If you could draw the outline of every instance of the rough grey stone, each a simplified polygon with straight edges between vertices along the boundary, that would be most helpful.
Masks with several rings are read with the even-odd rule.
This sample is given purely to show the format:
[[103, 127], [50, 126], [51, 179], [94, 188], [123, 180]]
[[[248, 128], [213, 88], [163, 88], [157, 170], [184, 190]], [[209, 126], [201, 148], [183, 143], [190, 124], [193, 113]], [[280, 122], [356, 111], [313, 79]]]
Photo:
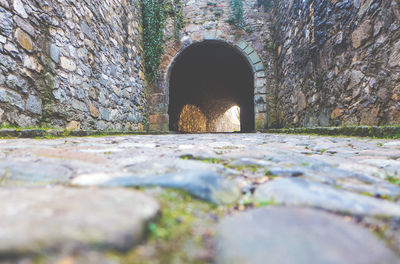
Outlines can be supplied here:
[[29, 95], [29, 96], [26, 103], [26, 109], [31, 112], [37, 114], [42, 114], [42, 100], [39, 98], [33, 95]]
[[224, 178], [220, 175], [212, 171], [198, 170], [187, 170], [178, 172], [166, 174], [141, 176], [140, 175], [124, 176], [109, 177], [102, 175], [84, 175], [73, 180], [72, 184], [85, 186], [96, 185], [111, 187], [122, 186], [157, 186], [180, 189], [184, 190], [199, 198], [218, 204], [224, 204], [231, 203], [238, 199], [240, 193], [237, 187], [230, 181]]
[[21, 77], [13, 74], [9, 74], [11, 75], [8, 75], [6, 83], [8, 87], [14, 89], [23, 91], [25, 94], [28, 90], [27, 82]]
[[255, 64], [261, 61], [261, 60], [256, 51], [254, 52], [253, 53], [249, 55], [249, 57], [252, 63]]
[[245, 41], [242, 40], [238, 42], [237, 45], [240, 49], [244, 50], [248, 45], [249, 44]]
[[52, 59], [55, 63], [59, 63], [60, 59], [59, 60], [60, 56], [60, 50], [56, 45], [52, 44], [51, 43], [50, 50], [50, 55]]
[[72, 176], [72, 171], [66, 167], [57, 164], [53, 164], [49, 162], [42, 162], [32, 163], [19, 161], [5, 160], [0, 160], [0, 186], [45, 186], [51, 184], [67, 184], [70, 180]]
[[23, 18], [28, 18], [28, 15], [25, 10], [24, 5], [21, 1], [22, 0], [13, 0], [13, 5], [14, 9], [17, 13], [19, 15]]
[[107, 109], [103, 107], [101, 107], [99, 108], [100, 116], [103, 120], [110, 121], [110, 111]]
[[10, 36], [12, 33], [13, 27], [12, 14], [4, 9], [0, 7], [0, 33], [6, 36]]
[[224, 218], [220, 224], [217, 233], [217, 264], [262, 264], [266, 263], [273, 264], [334, 264], [338, 263], [349, 264], [370, 264], [381, 263], [394, 264], [399, 262], [398, 258], [389, 250], [385, 246], [383, 242], [379, 240], [367, 230], [345, 221], [340, 217], [323, 212], [310, 209], [288, 208], [271, 207], [252, 210], [247, 212]]
[[17, 15], [14, 19], [17, 25], [21, 28], [31, 36], [34, 37], [35, 35], [35, 30], [31, 24], [25, 20], [21, 18], [18, 16]]
[[327, 185], [298, 178], [281, 178], [262, 185], [256, 190], [254, 195], [256, 200], [261, 201], [266, 201], [273, 200], [280, 204], [299, 206], [309, 206], [337, 212], [348, 213], [358, 215], [373, 215], [400, 216], [400, 206], [395, 203], [345, 191], [333, 188]]
[[81, 29], [82, 31], [87, 37], [92, 38], [92, 32], [90, 28], [86, 22], [87, 21], [82, 21], [81, 25]]
[[8, 103], [13, 106], [15, 106], [21, 109], [24, 109], [24, 102], [21, 96], [17, 93], [13, 91], [2, 88], [0, 88], [0, 102]]
[[52, 188], [36, 188], [28, 189], [22, 188], [12, 189], [4, 188], [0, 190], [0, 236], [4, 239], [0, 239], [0, 258], [4, 259], [8, 256], [28, 254], [35, 254], [69, 252], [82, 250], [111, 248], [123, 250], [129, 249], [140, 241], [145, 233], [146, 223], [156, 217], [159, 209], [158, 203], [152, 198], [132, 190], [120, 190], [78, 189], [56, 187]]

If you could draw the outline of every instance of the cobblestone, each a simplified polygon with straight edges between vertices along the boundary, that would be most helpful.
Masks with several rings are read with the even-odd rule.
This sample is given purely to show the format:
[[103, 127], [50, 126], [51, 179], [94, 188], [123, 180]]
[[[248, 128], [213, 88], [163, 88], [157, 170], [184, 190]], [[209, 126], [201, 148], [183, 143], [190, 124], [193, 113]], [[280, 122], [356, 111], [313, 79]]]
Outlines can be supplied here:
[[[302, 210], [307, 207], [319, 217], [320, 211], [327, 220], [326, 227], [332, 227], [339, 232], [342, 227], [352, 234], [375, 232], [386, 242], [385, 257], [392, 259], [388, 251], [400, 252], [400, 231], [398, 227], [400, 211], [400, 188], [399, 184], [400, 162], [400, 140], [268, 134], [251, 134], [139, 135], [46, 139], [0, 139], [0, 194], [5, 191], [10, 195], [21, 193], [22, 198], [30, 193], [47, 193], [55, 198], [71, 192], [101, 192], [106, 187], [108, 195], [120, 199], [122, 192], [129, 196], [131, 186], [146, 188], [150, 185], [183, 190], [197, 198], [216, 203], [229, 214], [238, 215], [254, 207], [273, 205], [287, 208], [289, 219], [291, 210]], [[19, 252], [17, 240], [12, 240], [21, 232], [16, 229], [9, 229], [7, 234], [10, 239], [1, 241], [2, 251]], [[30, 214], [20, 214], [18, 220], [20, 224], [40, 228], [53, 218], [47, 218], [33, 224], [34, 217]], [[99, 221], [109, 221], [106, 216], [115, 212], [113, 207], [105, 207], [102, 214], [96, 215]], [[74, 220], [66, 217], [61, 224], [67, 229], [83, 219], [79, 217]], [[75, 204], [65, 198], [64, 202], [70, 213], [74, 214]], [[279, 243], [277, 247], [283, 252], [292, 250], [289, 244]], [[130, 209], [128, 205], [118, 219], [129, 219]], [[27, 248], [36, 253], [42, 252], [43, 248], [27, 247], [25, 243], [20, 250]], [[338, 240], [328, 240], [332, 247], [341, 247], [334, 243], [346, 237], [337, 237]], [[12, 221], [11, 215], [3, 215], [0, 221]], [[351, 249], [357, 252], [366, 247], [360, 244]], [[373, 240], [369, 235], [370, 242], [384, 247], [382, 242]], [[352, 225], [340, 224], [343, 219], [353, 221]], [[248, 248], [250, 254], [258, 255], [255, 248]], [[43, 240], [46, 245], [53, 240], [43, 236]], [[96, 259], [106, 259], [101, 250]], [[84, 204], [90, 196], [80, 195]], [[7, 204], [8, 199], [1, 199], [0, 206]], [[334, 257], [345, 258], [345, 251]], [[17, 206], [23, 201], [16, 199], [13, 203]], [[317, 244], [321, 237], [316, 236], [313, 243]], [[136, 225], [139, 230], [144, 230], [144, 225]], [[225, 248], [225, 253], [232, 252], [232, 248]], [[61, 239], [68, 234], [63, 233], [56, 239]], [[308, 218], [313, 219], [314, 213], [307, 214]], [[131, 229], [124, 229], [120, 237]], [[268, 212], [275, 216], [275, 209]]]

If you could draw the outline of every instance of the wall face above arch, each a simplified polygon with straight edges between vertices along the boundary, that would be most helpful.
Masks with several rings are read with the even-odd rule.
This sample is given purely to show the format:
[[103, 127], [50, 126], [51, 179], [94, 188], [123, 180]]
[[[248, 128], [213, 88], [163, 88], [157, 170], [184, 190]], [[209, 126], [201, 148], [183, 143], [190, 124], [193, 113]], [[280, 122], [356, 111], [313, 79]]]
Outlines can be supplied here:
[[66, 0], [61, 1], [53, 0], [0, 0], [0, 125], [4, 123], [19, 126], [48, 126], [106, 130], [113, 129], [122, 130], [141, 129], [145, 115], [144, 85], [141, 64], [140, 10], [138, 1], [112, 1], [94, 0], [88, 1]]
[[269, 22], [272, 18], [268, 13], [264, 12], [263, 8], [257, 5], [258, 0], [243, 1], [244, 16], [245, 20], [246, 30], [241, 30], [227, 22], [231, 16], [231, 0], [225, 0], [211, 1], [203, 0], [198, 0], [194, 1], [184, 1], [183, 11], [186, 19], [186, 23], [184, 28], [181, 32], [181, 38], [179, 42], [173, 39], [173, 21], [167, 21], [166, 40], [165, 51], [159, 73], [160, 79], [157, 87], [153, 87], [150, 97], [150, 130], [167, 130], [169, 117], [167, 113], [168, 109], [169, 91], [169, 73], [174, 60], [185, 48], [194, 44], [212, 40], [216, 41], [220, 41], [235, 48], [245, 56], [252, 67], [254, 76], [255, 125], [256, 129], [262, 129], [266, 127], [269, 121], [268, 119], [270, 115], [268, 106], [268, 102], [273, 95], [267, 92], [275, 90], [269, 88], [275, 85], [274, 58], [274, 51], [265, 48], [265, 39], [271, 39], [271, 31]]

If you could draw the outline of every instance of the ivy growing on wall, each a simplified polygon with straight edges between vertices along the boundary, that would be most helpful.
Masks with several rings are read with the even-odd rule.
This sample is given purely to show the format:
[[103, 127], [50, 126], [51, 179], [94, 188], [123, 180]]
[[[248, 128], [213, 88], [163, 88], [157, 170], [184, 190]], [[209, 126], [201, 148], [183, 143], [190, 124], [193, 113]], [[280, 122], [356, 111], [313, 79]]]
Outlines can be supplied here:
[[166, 24], [166, 17], [174, 17], [174, 26], [175, 30], [174, 35], [176, 39], [179, 39], [180, 32], [184, 26], [184, 19], [182, 5], [179, 0], [173, 0], [169, 1], [161, 0], [142, 0], [141, 3], [142, 13], [143, 37], [144, 60], [146, 77], [150, 83], [154, 83], [157, 79], [157, 75], [161, 60], [162, 55], [164, 52], [163, 42], [164, 44], [164, 36], [163, 32]]
[[174, 36], [176, 40], [179, 40], [180, 38], [180, 33], [184, 26], [184, 18], [182, 5], [180, 1], [181, 0], [174, 0], [174, 9], [173, 7], [174, 12], [173, 16], [174, 20]]
[[257, 5], [259, 6], [263, 6], [264, 10], [264, 11], [268, 11], [274, 4], [274, 0], [257, 0]]
[[144, 57], [146, 77], [150, 83], [156, 81], [158, 69], [161, 62], [161, 56], [164, 51], [163, 44], [163, 30], [165, 26], [165, 19], [164, 14], [165, 2], [162, 0], [142, 0], [143, 45], [144, 53]]
[[244, 15], [243, 8], [243, 4], [242, 0], [231, 0], [232, 13], [231, 20], [230, 22], [237, 27], [241, 29], [244, 29], [245, 23], [243, 13]]

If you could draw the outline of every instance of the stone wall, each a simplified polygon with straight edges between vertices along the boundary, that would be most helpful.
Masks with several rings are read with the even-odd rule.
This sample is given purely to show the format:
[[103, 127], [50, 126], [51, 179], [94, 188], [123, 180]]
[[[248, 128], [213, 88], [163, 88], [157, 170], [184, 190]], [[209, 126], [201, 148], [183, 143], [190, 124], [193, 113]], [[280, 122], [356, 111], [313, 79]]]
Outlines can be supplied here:
[[0, 0], [0, 125], [5, 123], [21, 126], [43, 126], [109, 130], [113, 129], [122, 130], [141, 129], [145, 121], [145, 103], [143, 75], [141, 65], [140, 10], [138, 0]]
[[270, 24], [274, 17], [270, 12], [264, 12], [263, 6], [258, 5], [258, 0], [249, 0], [243, 1], [244, 19], [244, 29], [239, 29], [229, 22], [232, 13], [231, 0], [181, 0], [185, 19], [185, 26], [180, 33], [180, 40], [174, 39], [173, 19], [169, 18], [165, 32], [165, 51], [159, 73], [160, 78], [158, 84], [151, 89], [150, 104], [150, 125], [153, 130], [166, 130], [168, 127], [168, 116], [169, 74], [175, 60], [185, 48], [199, 42], [210, 40], [215, 40], [224, 42], [238, 49], [243, 55], [247, 57], [250, 65], [252, 65], [254, 73], [256, 128], [261, 129], [266, 127], [268, 118], [268, 108], [267, 103], [268, 91], [272, 91], [275, 84], [275, 77], [274, 73], [275, 69], [274, 60], [275, 55], [273, 51], [265, 48], [265, 39], [272, 39]]
[[295, 126], [381, 125], [400, 124], [400, 0], [357, 0], [353, 1], [341, 0], [286, 0], [277, 2], [276, 14], [277, 20], [276, 29], [281, 37], [277, 39], [278, 68], [280, 81], [276, 91], [280, 114], [279, 126]]

